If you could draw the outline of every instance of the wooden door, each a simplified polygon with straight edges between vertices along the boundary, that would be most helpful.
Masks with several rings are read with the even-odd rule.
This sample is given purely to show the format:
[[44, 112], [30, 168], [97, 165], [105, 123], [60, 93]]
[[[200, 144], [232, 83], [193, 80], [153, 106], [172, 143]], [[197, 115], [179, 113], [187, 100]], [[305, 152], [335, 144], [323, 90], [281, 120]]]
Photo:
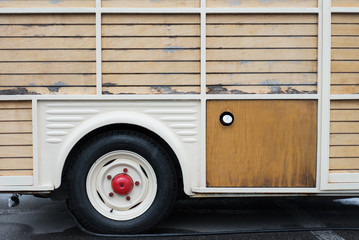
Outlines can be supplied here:
[[[207, 102], [207, 187], [315, 187], [316, 177], [317, 133], [317, 100], [215, 100]], [[220, 117], [223, 112], [229, 112], [233, 114], [233, 124], [225, 127], [220, 121]]]

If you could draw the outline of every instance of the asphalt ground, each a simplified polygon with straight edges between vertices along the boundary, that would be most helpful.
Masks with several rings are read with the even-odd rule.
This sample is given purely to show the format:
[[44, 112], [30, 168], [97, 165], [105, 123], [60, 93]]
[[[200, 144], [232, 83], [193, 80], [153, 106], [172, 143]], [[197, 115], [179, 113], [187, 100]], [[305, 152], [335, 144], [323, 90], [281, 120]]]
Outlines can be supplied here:
[[[178, 201], [171, 215], [152, 232], [145, 235], [119, 238], [120, 239], [192, 239], [299, 239], [339, 240], [346, 239], [359, 239], [359, 198], [336, 200], [325, 198], [219, 198], [217, 199], [191, 199]], [[22, 196], [20, 204], [17, 208], [8, 208], [7, 201], [9, 194], [0, 195], [0, 239], [13, 240], [31, 239], [67, 240], [78, 239], [82, 240], [105, 239], [104, 237], [90, 235], [80, 230], [67, 210], [65, 202], [61, 201], [57, 202], [46, 199], [36, 198], [32, 196]]]

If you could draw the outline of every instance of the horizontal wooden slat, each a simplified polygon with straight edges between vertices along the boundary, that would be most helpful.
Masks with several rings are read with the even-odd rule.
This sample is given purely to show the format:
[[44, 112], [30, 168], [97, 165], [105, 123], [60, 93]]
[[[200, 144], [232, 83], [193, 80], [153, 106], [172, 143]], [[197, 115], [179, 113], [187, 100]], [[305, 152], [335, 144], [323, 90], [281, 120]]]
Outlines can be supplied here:
[[34, 36], [38, 37], [53, 36], [68, 36], [72, 37], [76, 36], [79, 37], [86, 36], [88, 37], [96, 35], [95, 25], [40, 25], [0, 25], [0, 37], [25, 37]]
[[359, 84], [359, 74], [357, 73], [332, 73], [331, 76], [331, 83], [334, 84]]
[[0, 170], [0, 176], [31, 176], [33, 175], [33, 171], [31, 170], [9, 170], [11, 171]]
[[[330, 137], [330, 145], [359, 145], [359, 134], [331, 134]], [[355, 131], [354, 129], [353, 131]]]
[[0, 61], [96, 61], [96, 50], [82, 50], [74, 49], [72, 50], [0, 50]]
[[207, 37], [207, 48], [317, 48], [317, 37]]
[[200, 60], [200, 49], [192, 49], [188, 50], [182, 49], [162, 49], [160, 50], [102, 50], [102, 60], [105, 61], [160, 61], [179, 60], [183, 61], [188, 60]]
[[226, 14], [228, 15], [220, 14], [208, 14], [206, 19], [207, 24], [219, 24], [217, 23], [224, 24], [224, 23], [231, 24], [244, 24], [248, 23], [253, 24], [263, 23], [267, 24], [272, 23], [311, 23], [318, 23], [318, 16], [311, 14], [295, 14], [297, 15], [289, 14]]
[[110, 87], [112, 88], [104, 87], [103, 89], [103, 93], [106, 94], [125, 94], [123, 93], [132, 94], [198, 94], [200, 91], [200, 87], [192, 86], [194, 87], [174, 86], [154, 86], [156, 85], [149, 87]]
[[359, 47], [359, 37], [356, 36], [352, 36], [340, 37], [335, 36], [331, 38], [332, 40], [332, 47], [339, 48], [354, 48]]
[[87, 37], [78, 38], [74, 37], [70, 38], [63, 38], [59, 37], [57, 38], [0, 38], [0, 43], [1, 49], [95, 49], [96, 45], [96, 41], [94, 37]]
[[200, 15], [192, 14], [136, 14], [102, 14], [102, 24], [159, 24], [200, 24]]
[[[44, 25], [51, 24], [95, 24], [96, 22], [95, 14], [2, 14], [0, 17], [0, 24], [12, 25], [13, 24], [21, 24], [25, 25], [36, 24]], [[12, 1], [15, 2], [17, 1]]]
[[38, 0], [34, 0], [30, 1], [26, 0], [13, 0], [9, 1], [0, 1], [0, 8], [9, 8], [7, 7], [16, 8], [20, 8], [49, 7], [53, 8], [62, 7], [95, 7], [95, 0], [66, 0], [56, 1]]
[[0, 159], [0, 170], [6, 170], [27, 169], [33, 169], [33, 159], [31, 158], [4, 158]]
[[[333, 13], [332, 16], [332, 23], [346, 23], [344, 24], [353, 23], [359, 23], [359, 14], [353, 13]], [[346, 0], [334, 0], [337, 2], [343, 2]], [[352, 0], [358, 2], [358, 6], [359, 6], [359, 2], [356, 0]]]
[[102, 65], [103, 69], [103, 73], [196, 73], [200, 71], [200, 62], [104, 62]]
[[221, 0], [207, 0], [207, 6], [211, 8], [218, 7], [231, 7], [229, 8], [238, 7], [316, 7], [317, 5], [317, 1], [315, 0], [286, 0], [274, 1], [252, 0], [233, 1]]
[[26, 108], [31, 109], [32, 107], [32, 102], [30, 101], [0, 101], [0, 110], [2, 109], [6, 109], [10, 108], [14, 109], [15, 108], [22, 108], [22, 109]]
[[158, 1], [138, 0], [130, 0], [132, 1], [124, 0], [102, 0], [102, 7], [146, 7], [168, 7], [172, 8], [191, 7], [199, 7], [200, 5], [200, 0], [170, 0]]
[[313, 49], [242, 49], [238, 50], [230, 49], [222, 49], [220, 50], [207, 50], [207, 60], [317, 60], [317, 50]]
[[359, 85], [347, 85], [345, 86], [331, 85], [331, 94], [358, 94], [359, 92]]
[[32, 145], [32, 134], [0, 134], [0, 146], [3, 145]]
[[[359, 49], [332, 49], [332, 55], [331, 53], [332, 60], [358, 60], [359, 62]], [[358, 39], [359, 41], [359, 38]]]
[[79, 86], [83, 85], [88, 86], [90, 85], [95, 86], [96, 84], [96, 74], [89, 74], [83, 75], [79, 74], [75, 75], [67, 74], [59, 74], [57, 75], [0, 75], [0, 86], [4, 87], [7, 86], [24, 86], [28, 87], [45, 86], [54, 86], [52, 87], [61, 86]]
[[331, 68], [332, 72], [359, 72], [359, 61], [332, 61], [331, 64]]
[[280, 62], [272, 61], [265, 61], [261, 62], [253, 61], [242, 61], [238, 62], [207, 62], [207, 73], [220, 72], [224, 73], [239, 72], [316, 72], [317, 67], [317, 63], [314, 61], [302, 61], [304, 62], [296, 61], [278, 61]]
[[113, 38], [111, 37], [102, 37], [102, 46], [104, 49], [113, 48], [130, 48], [134, 49], [139, 48], [168, 48], [172, 49], [191, 48], [200, 48], [200, 37], [169, 37], [147, 38], [121, 38], [117, 37]]
[[96, 63], [92, 62], [74, 62], [76, 63], [68, 62], [34, 62], [36, 63], [22, 62], [14, 63], [2, 62], [0, 65], [0, 73], [4, 74], [29, 73], [29, 74], [36, 73], [42, 73], [40, 74], [49, 73], [95, 73], [96, 67]]
[[293, 84], [299, 83], [306, 84], [317, 84], [317, 74], [292, 74], [288, 73], [284, 74], [271, 74], [267, 73], [263, 74], [249, 74], [245, 73], [243, 74], [207, 74], [206, 78], [207, 80], [207, 84], [211, 85], [220, 84], [226, 85], [227, 84], [241, 84], [246, 85], [244, 84], [261, 85], [266, 85]]
[[133, 36], [131, 37], [139, 36], [152, 36], [150, 37], [157, 36], [200, 36], [200, 30], [199, 25], [152, 25], [150, 26], [146, 25], [102, 25], [102, 36], [122, 36], [120, 37], [128, 36]]
[[96, 87], [94, 86], [88, 86], [70, 87], [54, 86], [51, 86], [47, 87], [0, 87], [0, 95], [24, 95], [45, 94], [50, 95], [48, 94], [57, 95], [61, 95], [92, 94], [96, 94]]
[[331, 117], [331, 121], [359, 121], [359, 110], [331, 110], [330, 113]]
[[359, 7], [359, 3], [358, 0], [332, 0], [332, 6], [335, 7]]
[[6, 133], [31, 133], [32, 131], [32, 123], [31, 121], [21, 122], [1, 122], [0, 120], [0, 132], [1, 134]]
[[350, 158], [354, 157], [359, 157], [359, 146], [331, 146], [330, 149], [330, 157], [350, 157]]
[[4, 158], [15, 157], [13, 158], [22, 157], [32, 157], [33, 153], [32, 146], [0, 146], [0, 158]]
[[318, 91], [316, 86], [220, 86], [222, 85], [217, 86], [213, 85], [215, 86], [207, 86], [207, 93], [210, 94], [314, 94]]
[[332, 35], [347, 35], [358, 36], [359, 34], [359, 25], [357, 24], [332, 24]]
[[120, 85], [124, 86], [147, 85], [200, 85], [200, 73], [196, 74], [139, 74], [141, 75], [135, 74], [105, 74], [102, 78], [104, 86], [113, 86]]
[[262, 36], [264, 35], [269, 36], [293, 35], [306, 36], [310, 36], [317, 35], [317, 24], [307, 25], [303, 25], [299, 24], [295, 25], [280, 25], [272, 24], [270, 25], [211, 25], [207, 25], [207, 35], [210, 36], [253, 36], [257, 35]]
[[10, 121], [14, 120], [18, 121], [23, 120], [31, 120], [32, 118], [32, 113], [31, 109], [0, 109], [0, 121]]
[[[359, 122], [331, 122], [330, 125], [330, 132], [333, 133], [359, 133]], [[359, 137], [358, 135], [358, 139], [359, 141]], [[358, 143], [359, 145], [359, 142]]]
[[336, 109], [354, 109], [359, 110], [359, 101], [357, 100], [334, 100], [336, 101], [331, 101], [330, 108], [331, 106], [331, 110]]
[[359, 158], [331, 158], [329, 162], [329, 169], [332, 170], [337, 170], [354, 169], [359, 169]]

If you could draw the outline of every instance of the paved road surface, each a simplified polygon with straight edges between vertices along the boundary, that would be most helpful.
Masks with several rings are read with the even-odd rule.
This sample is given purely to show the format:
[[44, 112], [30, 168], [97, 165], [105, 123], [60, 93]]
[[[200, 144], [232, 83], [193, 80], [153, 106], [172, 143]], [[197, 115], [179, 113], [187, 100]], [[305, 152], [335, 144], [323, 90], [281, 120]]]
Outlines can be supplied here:
[[[255, 231], [259, 230], [317, 228], [329, 227], [342, 228], [358, 228], [358, 231], [308, 231], [265, 233], [257, 233], [201, 236], [176, 236], [162, 237], [161, 239], [262, 239], [297, 239], [330, 240], [359, 239], [359, 199], [349, 199], [340, 201], [329, 199], [308, 199], [257, 198], [243, 199], [196, 199], [179, 201], [170, 217], [156, 229], [154, 233], [171, 233], [195, 234], [207, 232], [242, 230]], [[30, 196], [22, 196], [20, 206], [15, 208], [7, 208], [7, 199], [10, 195], [0, 195], [0, 239], [13, 240], [33, 239], [39, 240], [43, 239], [56, 240], [64, 239], [69, 240], [73, 239], [88, 240], [103, 238], [88, 235], [80, 231], [67, 211], [65, 202], [54, 202], [48, 199], [41, 199]], [[158, 239], [158, 237], [147, 237], [144, 239]]]

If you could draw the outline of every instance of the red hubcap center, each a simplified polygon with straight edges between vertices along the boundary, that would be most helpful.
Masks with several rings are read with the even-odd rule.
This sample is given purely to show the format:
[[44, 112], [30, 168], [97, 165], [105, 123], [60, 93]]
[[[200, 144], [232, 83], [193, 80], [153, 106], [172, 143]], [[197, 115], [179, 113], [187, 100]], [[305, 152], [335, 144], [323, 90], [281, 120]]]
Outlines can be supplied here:
[[125, 174], [117, 174], [113, 179], [111, 185], [112, 183], [112, 188], [114, 192], [120, 195], [127, 195], [132, 191], [133, 187], [133, 181], [131, 177], [129, 175]]

